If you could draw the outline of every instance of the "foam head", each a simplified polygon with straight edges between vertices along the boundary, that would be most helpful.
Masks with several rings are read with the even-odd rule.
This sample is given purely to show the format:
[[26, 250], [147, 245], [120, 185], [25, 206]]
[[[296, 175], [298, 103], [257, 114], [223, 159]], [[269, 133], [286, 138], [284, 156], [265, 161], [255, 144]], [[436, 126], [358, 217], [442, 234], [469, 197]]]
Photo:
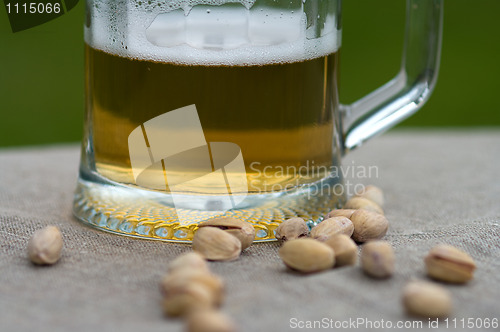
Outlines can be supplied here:
[[96, 0], [92, 5], [90, 25], [84, 29], [86, 42], [92, 47], [113, 54], [136, 59], [192, 65], [257, 65], [303, 61], [334, 53], [340, 46], [340, 32], [337, 28], [335, 13], [325, 13], [320, 33], [316, 33], [317, 25], [311, 23], [306, 12], [302, 0], [295, 0], [297, 4], [286, 10], [268, 8], [256, 5], [254, 1], [246, 0], [237, 2], [220, 0], [198, 1], [203, 3], [195, 6], [186, 6], [186, 1], [164, 1], [151, 8], [142, 1], [142, 7], [133, 1], [123, 1], [119, 2]]

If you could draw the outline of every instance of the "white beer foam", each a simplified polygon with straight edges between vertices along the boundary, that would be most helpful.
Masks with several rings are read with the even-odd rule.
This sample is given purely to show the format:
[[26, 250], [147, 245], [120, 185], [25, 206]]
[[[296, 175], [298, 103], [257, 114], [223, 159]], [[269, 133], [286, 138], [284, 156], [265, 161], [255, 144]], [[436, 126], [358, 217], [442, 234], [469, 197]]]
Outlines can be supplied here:
[[253, 2], [249, 0], [236, 4], [227, 5], [227, 0], [204, 1], [208, 5], [226, 4], [222, 6], [209, 6], [201, 5], [185, 8], [186, 1], [169, 1], [166, 8], [143, 8], [137, 5], [94, 1], [90, 27], [85, 27], [85, 40], [91, 47], [119, 56], [143, 60], [191, 65], [260, 65], [274, 63], [290, 63], [322, 57], [337, 51], [341, 43], [340, 31], [336, 29], [335, 19], [333, 15], [326, 18], [322, 33], [317, 38], [309, 39], [310, 32], [307, 27], [305, 15], [301, 7], [289, 12], [267, 9], [251, 8]]

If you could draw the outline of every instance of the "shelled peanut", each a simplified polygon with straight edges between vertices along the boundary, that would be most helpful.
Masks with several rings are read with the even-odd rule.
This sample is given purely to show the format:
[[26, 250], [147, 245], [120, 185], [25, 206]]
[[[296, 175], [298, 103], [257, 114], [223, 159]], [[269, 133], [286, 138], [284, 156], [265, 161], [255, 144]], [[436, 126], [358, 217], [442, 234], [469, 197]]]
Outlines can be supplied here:
[[51, 265], [56, 263], [60, 258], [63, 245], [62, 235], [58, 227], [54, 226], [48, 226], [44, 228], [36, 231], [29, 240], [27, 249], [29, 258], [32, 263], [39, 265]]
[[250, 223], [242, 221], [238, 219], [230, 218], [219, 218], [206, 221], [200, 224], [198, 229], [195, 233], [192, 245], [194, 251], [198, 252], [208, 260], [221, 261], [228, 261], [238, 259], [242, 250], [246, 249], [252, 244], [255, 237], [255, 229]]
[[411, 315], [430, 318], [441, 317], [446, 317], [451, 313], [452, 307], [452, 302], [450, 293], [442, 286], [428, 282], [420, 281], [412, 281], [405, 286], [402, 295], [402, 299], [403, 305], [407, 313]]
[[374, 278], [390, 278], [394, 272], [394, 267], [395, 259], [394, 252], [390, 244], [386, 241], [370, 241], [363, 246], [361, 253], [361, 265], [364, 273]]
[[191, 252], [178, 257], [170, 263], [168, 273], [162, 280], [160, 284], [160, 290], [163, 296], [163, 309], [165, 314], [171, 317], [181, 317], [186, 319], [188, 331], [196, 332], [201, 331], [218, 331], [231, 332], [236, 330], [234, 325], [231, 320], [217, 309], [222, 305], [224, 298], [224, 285], [222, 280], [218, 277], [211, 273], [203, 256], [196, 252]]
[[425, 259], [425, 263], [428, 276], [434, 279], [450, 283], [464, 283], [472, 279], [476, 266], [471, 256], [461, 250], [449, 245], [438, 245], [431, 249]]

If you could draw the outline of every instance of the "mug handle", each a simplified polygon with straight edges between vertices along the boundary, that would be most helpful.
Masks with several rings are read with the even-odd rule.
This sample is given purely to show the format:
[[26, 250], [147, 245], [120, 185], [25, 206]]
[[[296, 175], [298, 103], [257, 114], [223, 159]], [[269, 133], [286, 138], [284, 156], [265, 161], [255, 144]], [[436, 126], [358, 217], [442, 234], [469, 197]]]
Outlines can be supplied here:
[[372, 137], [385, 131], [410, 116], [423, 106], [430, 96], [435, 86], [439, 67], [441, 48], [443, 12], [443, 0], [407, 0], [405, 38], [402, 63], [399, 74], [393, 79], [381, 87], [350, 105], [341, 105], [341, 117], [343, 132], [343, 155], [359, 146]]

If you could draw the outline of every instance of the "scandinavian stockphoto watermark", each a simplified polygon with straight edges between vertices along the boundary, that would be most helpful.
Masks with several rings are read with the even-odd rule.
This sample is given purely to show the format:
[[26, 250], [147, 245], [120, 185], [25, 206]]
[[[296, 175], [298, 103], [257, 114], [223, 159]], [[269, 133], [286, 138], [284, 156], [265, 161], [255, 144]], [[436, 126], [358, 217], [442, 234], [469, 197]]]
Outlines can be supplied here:
[[[190, 202], [186, 202], [186, 193], [196, 193], [202, 187], [206, 192], [206, 203], [200, 207], [206, 211], [206, 218], [221, 216], [227, 211], [236, 208], [247, 198], [250, 191], [254, 194], [284, 192], [306, 188], [306, 194], [309, 198], [321, 195], [345, 195], [350, 196], [363, 189], [362, 180], [379, 178], [379, 167], [359, 165], [352, 163], [342, 166], [318, 164], [314, 161], [301, 162], [298, 166], [269, 165], [256, 161], [245, 164], [244, 153], [237, 144], [230, 142], [207, 142], [196, 106], [192, 105], [164, 113], [145, 122], [133, 130], [127, 139], [132, 172], [135, 184], [143, 188], [168, 192], [179, 221], [188, 224], [192, 217], [189, 206]], [[335, 179], [338, 181], [323, 181], [326, 179]]]
[[[321, 179], [324, 183], [308, 191], [308, 196], [325, 195], [353, 196], [356, 193], [362, 191], [365, 187], [363, 183], [379, 178], [379, 170], [378, 166], [372, 165], [362, 165], [358, 164], [354, 161], [343, 165], [319, 165], [314, 161], [307, 161], [299, 166], [289, 165], [285, 166], [281, 165], [268, 165], [264, 166], [259, 162], [252, 162], [249, 166], [250, 191], [256, 191], [265, 186], [266, 191], [279, 192], [291, 190], [299, 188], [303, 185], [303, 178], [316, 179]], [[343, 179], [343, 181], [329, 182], [323, 180], [326, 178], [339, 179]], [[284, 183], [274, 181], [278, 178], [285, 179], [293, 179]], [[256, 182], [260, 186], [255, 186]]]

